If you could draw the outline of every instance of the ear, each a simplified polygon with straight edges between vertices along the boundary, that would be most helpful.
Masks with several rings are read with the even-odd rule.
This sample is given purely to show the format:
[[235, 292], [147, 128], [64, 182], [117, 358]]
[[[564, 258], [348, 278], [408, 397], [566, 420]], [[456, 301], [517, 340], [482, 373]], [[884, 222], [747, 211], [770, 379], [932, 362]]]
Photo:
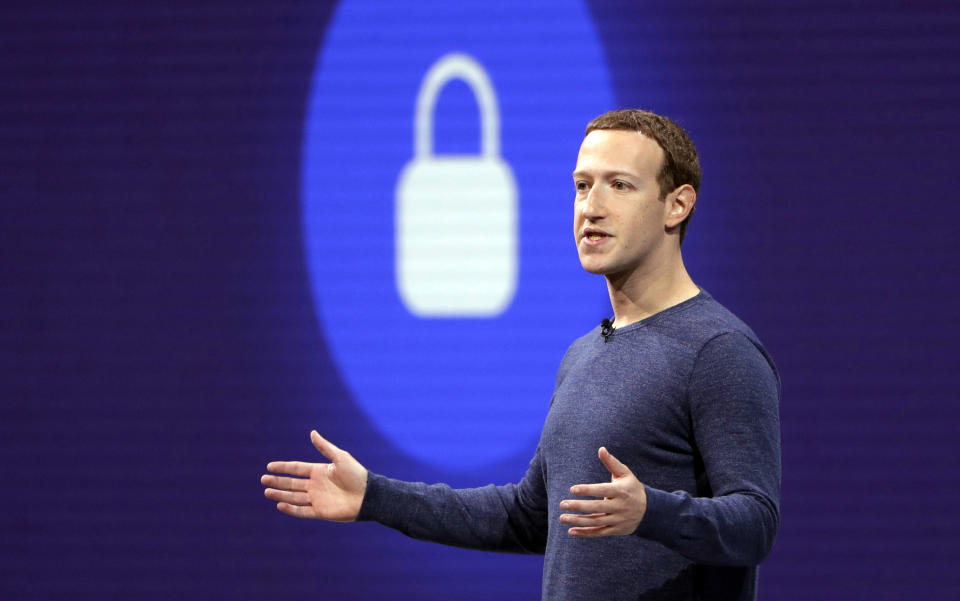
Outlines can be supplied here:
[[666, 212], [665, 227], [670, 228], [675, 227], [682, 223], [690, 214], [693, 210], [696, 200], [697, 193], [692, 186], [688, 184], [684, 184], [676, 189], [667, 196], [665, 208]]

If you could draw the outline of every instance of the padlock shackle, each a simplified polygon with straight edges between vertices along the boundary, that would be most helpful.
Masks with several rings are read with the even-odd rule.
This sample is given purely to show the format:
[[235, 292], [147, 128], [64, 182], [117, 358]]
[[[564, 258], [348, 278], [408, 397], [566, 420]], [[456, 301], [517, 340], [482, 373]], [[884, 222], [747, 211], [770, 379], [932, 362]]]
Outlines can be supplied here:
[[471, 57], [462, 53], [451, 53], [443, 56], [434, 63], [425, 76], [418, 94], [414, 127], [414, 151], [417, 158], [425, 158], [433, 154], [434, 112], [438, 96], [443, 87], [453, 79], [462, 79], [474, 93], [478, 106], [481, 121], [482, 153], [485, 157], [499, 157], [499, 116], [497, 100], [491, 81], [481, 64]]

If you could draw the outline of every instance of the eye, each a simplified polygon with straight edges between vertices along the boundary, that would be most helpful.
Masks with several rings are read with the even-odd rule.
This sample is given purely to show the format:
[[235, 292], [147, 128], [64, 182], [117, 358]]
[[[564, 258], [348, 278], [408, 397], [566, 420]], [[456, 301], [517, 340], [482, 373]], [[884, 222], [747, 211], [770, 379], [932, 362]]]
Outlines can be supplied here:
[[619, 191], [625, 190], [629, 187], [627, 183], [620, 180], [616, 180], [613, 183], [613, 187], [617, 190], [621, 190]]
[[587, 182], [583, 181], [579, 181], [575, 182], [575, 187], [578, 193], [579, 192], [583, 192], [588, 190], [589, 186]]

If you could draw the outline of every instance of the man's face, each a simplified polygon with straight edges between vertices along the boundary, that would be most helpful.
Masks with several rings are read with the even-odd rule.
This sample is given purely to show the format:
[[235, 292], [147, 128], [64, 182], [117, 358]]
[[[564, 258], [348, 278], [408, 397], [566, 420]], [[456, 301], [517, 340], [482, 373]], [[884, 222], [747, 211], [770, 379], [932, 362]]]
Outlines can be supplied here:
[[573, 177], [576, 189], [574, 230], [580, 262], [586, 271], [617, 279], [657, 269], [657, 252], [668, 240], [664, 230], [667, 217], [666, 203], [662, 201], [656, 177], [664, 158], [663, 151], [656, 142], [636, 131], [610, 130], [594, 130], [587, 135], [582, 143]]

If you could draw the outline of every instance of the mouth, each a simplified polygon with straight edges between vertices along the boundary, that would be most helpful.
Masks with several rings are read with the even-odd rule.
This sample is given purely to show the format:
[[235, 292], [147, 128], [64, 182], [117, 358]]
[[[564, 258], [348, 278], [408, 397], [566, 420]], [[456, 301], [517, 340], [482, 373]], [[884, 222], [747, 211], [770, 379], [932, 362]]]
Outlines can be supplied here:
[[591, 228], [587, 228], [582, 232], [581, 237], [584, 240], [590, 243], [596, 243], [613, 236], [602, 230]]

